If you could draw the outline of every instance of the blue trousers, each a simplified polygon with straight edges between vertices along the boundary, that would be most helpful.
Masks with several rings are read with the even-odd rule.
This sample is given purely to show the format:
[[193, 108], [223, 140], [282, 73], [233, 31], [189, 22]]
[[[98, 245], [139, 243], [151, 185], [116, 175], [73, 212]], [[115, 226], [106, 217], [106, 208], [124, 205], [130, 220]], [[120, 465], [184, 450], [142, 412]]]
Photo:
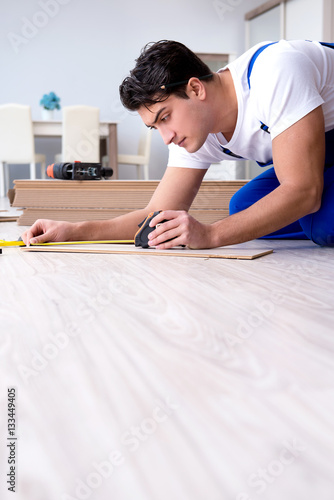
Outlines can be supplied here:
[[[334, 164], [326, 169], [324, 175], [324, 188], [322, 198], [321, 208], [316, 212], [303, 217], [294, 223], [287, 226], [277, 231], [267, 235], [263, 238], [292, 239], [309, 239], [319, 245], [328, 246], [334, 246]], [[275, 173], [274, 168], [270, 168], [252, 180], [240, 189], [231, 199], [229, 209], [231, 215], [247, 208], [279, 186], [279, 183]]]

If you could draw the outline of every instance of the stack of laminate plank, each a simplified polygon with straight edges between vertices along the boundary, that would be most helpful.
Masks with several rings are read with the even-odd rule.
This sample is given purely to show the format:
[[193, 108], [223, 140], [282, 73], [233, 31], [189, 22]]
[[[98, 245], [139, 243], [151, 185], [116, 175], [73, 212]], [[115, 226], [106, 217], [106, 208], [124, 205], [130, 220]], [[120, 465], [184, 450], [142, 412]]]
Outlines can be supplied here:
[[[40, 218], [73, 222], [88, 220], [104, 220], [113, 218], [133, 210], [144, 208], [148, 203], [157, 186], [160, 181], [104, 180], [82, 181], [51, 180], [14, 180], [14, 189], [9, 191], [8, 195], [12, 206], [25, 208], [18, 220], [18, 225], [30, 225]], [[247, 182], [243, 180], [213, 181], [203, 181], [189, 212], [193, 216], [202, 223], [211, 223], [228, 216], [228, 210], [229, 202], [234, 193]], [[168, 209], [168, 207], [161, 207], [161, 209]]]

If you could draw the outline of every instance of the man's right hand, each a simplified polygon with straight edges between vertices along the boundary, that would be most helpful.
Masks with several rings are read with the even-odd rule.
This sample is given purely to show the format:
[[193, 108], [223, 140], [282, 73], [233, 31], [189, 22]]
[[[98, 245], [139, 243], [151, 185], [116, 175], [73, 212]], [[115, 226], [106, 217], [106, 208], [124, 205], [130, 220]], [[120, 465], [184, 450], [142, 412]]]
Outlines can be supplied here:
[[49, 219], [38, 219], [32, 226], [21, 235], [22, 239], [26, 245], [33, 244], [56, 241], [69, 241], [73, 240], [75, 224], [68, 222], [48, 220]]

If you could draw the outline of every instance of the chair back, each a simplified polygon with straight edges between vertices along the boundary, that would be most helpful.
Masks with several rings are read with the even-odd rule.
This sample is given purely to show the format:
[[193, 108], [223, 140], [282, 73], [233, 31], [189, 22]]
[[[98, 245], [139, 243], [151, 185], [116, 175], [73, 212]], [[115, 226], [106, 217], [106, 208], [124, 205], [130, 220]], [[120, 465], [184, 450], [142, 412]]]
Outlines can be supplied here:
[[17, 104], [5, 104], [0, 106], [0, 161], [8, 163], [29, 163], [34, 162], [34, 157], [35, 153], [34, 144], [33, 129], [30, 106]]
[[100, 145], [99, 122], [99, 108], [88, 106], [81, 105], [77, 106], [71, 106], [63, 107], [62, 142], [62, 162], [69, 162], [78, 161], [87, 162], [99, 162], [100, 158]]
[[143, 156], [144, 156], [145, 160], [144, 163], [147, 164], [149, 163], [150, 155], [151, 151], [152, 131], [153, 130], [146, 127], [147, 126], [142, 126], [141, 134], [140, 136], [138, 148], [138, 155]]

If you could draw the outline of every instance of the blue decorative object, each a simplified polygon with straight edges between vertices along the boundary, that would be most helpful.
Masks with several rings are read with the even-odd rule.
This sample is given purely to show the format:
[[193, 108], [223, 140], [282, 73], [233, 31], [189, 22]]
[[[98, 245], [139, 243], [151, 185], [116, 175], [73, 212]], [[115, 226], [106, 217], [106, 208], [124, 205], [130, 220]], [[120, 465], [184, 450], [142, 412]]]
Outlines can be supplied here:
[[48, 93], [50, 94], [44, 94], [41, 100], [40, 101], [40, 105], [42, 105], [44, 109], [49, 110], [59, 109], [61, 108], [60, 103], [60, 98], [53, 92]]

